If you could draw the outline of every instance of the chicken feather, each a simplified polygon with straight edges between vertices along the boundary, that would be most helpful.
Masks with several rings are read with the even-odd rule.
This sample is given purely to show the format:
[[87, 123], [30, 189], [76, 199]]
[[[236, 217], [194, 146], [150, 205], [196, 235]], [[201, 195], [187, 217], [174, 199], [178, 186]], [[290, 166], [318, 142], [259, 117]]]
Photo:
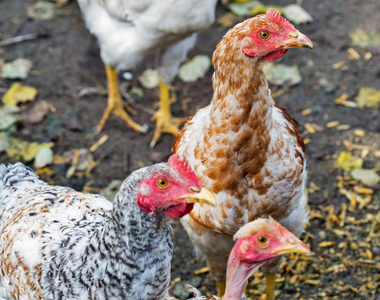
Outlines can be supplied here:
[[[232, 237], [241, 226], [259, 217], [271, 216], [296, 235], [300, 236], [309, 215], [304, 193], [306, 178], [306, 163], [304, 143], [295, 123], [285, 109], [275, 105], [263, 71], [266, 60], [272, 61], [284, 55], [289, 48], [302, 46], [311, 48], [312, 44], [308, 38], [298, 31], [274, 9], [269, 9], [266, 15], [260, 15], [238, 24], [227, 33], [217, 47], [213, 56], [213, 63], [215, 70], [213, 77], [214, 94], [210, 105], [200, 109], [188, 120], [173, 145], [171, 151], [186, 158], [204, 185], [215, 194], [218, 205], [211, 208], [196, 204], [191, 214], [180, 220], [197, 249], [205, 255], [211, 272], [219, 282], [224, 282], [229, 251], [233, 245]], [[276, 272], [280, 260], [276, 259], [263, 266], [266, 273]]]
[[[213, 198], [210, 192], [206, 192], [193, 172], [176, 155], [169, 158], [169, 164], [159, 164], [134, 171], [123, 183], [113, 203], [99, 195], [85, 194], [63, 186], [51, 186], [36, 177], [31, 169], [19, 163], [7, 166], [0, 165], [0, 295], [1, 299], [138, 299], [142, 300], [161, 299], [167, 296], [170, 282], [170, 263], [173, 250], [172, 231], [169, 218], [180, 217], [189, 212], [194, 202]], [[158, 186], [163, 182], [164, 186]]]

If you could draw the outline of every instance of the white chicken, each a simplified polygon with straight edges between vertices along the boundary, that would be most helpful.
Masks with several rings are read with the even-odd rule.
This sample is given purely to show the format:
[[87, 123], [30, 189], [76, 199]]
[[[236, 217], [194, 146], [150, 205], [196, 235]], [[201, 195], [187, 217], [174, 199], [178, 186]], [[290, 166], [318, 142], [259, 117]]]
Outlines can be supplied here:
[[156, 122], [156, 127], [151, 144], [151, 148], [155, 145], [162, 133], [166, 132], [176, 135], [180, 132], [178, 127], [184, 120], [171, 117], [169, 98], [169, 85], [176, 75], [180, 64], [185, 58], [188, 51], [194, 46], [196, 39], [196, 33], [203, 30], [212, 24], [215, 18], [215, 7], [217, 0], [82, 0], [78, 0], [86, 25], [90, 32], [96, 36], [99, 42], [101, 52], [101, 56], [106, 68], [108, 83], [108, 104], [102, 118], [97, 127], [97, 132], [101, 131], [110, 115], [114, 114], [121, 118], [128, 126], [138, 132], [145, 133], [146, 129], [133, 121], [125, 110], [118, 88], [117, 69], [132, 69], [148, 55], [156, 54], [156, 66], [160, 76], [160, 107], [153, 117]]

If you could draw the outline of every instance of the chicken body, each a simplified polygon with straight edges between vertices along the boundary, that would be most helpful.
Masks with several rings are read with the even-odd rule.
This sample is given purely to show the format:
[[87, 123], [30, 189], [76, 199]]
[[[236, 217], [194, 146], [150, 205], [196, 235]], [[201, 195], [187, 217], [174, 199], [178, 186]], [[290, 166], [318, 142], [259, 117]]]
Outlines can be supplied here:
[[[146, 299], [162, 299], [168, 295], [171, 259], [173, 250], [172, 231], [167, 213], [170, 211], [171, 217], [178, 217], [188, 212], [187, 203], [177, 199], [183, 195], [190, 196], [201, 185], [193, 173], [188, 176], [184, 173], [172, 169], [166, 164], [159, 164], [135, 171], [124, 181], [115, 199], [114, 204], [101, 196], [76, 192], [68, 187], [51, 186], [38, 179], [31, 170], [20, 163], [6, 167], [0, 164], [0, 274], [2, 299]], [[167, 199], [157, 195], [154, 190], [159, 188], [161, 194], [165, 193], [164, 188], [157, 187], [154, 178], [152, 186], [144, 182], [152, 176], [162, 176], [157, 179], [171, 180], [170, 185], [176, 189], [171, 198]], [[152, 191], [153, 198], [149, 198]], [[142, 208], [139, 203], [144, 203]]]
[[[196, 39], [196, 33], [205, 29], [213, 23], [215, 18], [215, 7], [217, 0], [85, 0], [78, 0], [87, 27], [98, 39], [101, 52], [101, 57], [104, 63], [113, 70], [114, 68], [131, 70], [148, 55], [155, 54], [156, 58], [156, 65], [164, 86], [169, 85], [176, 75], [180, 64], [185, 58], [188, 51], [194, 46]], [[168, 106], [167, 99], [161, 96], [162, 106]], [[112, 86], [111, 82], [114, 75], [108, 75], [109, 86]], [[167, 109], [163, 113], [168, 118], [170, 113]], [[180, 130], [172, 128], [173, 134], [177, 134]], [[135, 130], [144, 132], [142, 128], [136, 126]], [[99, 124], [100, 130], [105, 124]], [[110, 90], [110, 94], [118, 92]], [[157, 141], [158, 135], [154, 140]]]
[[[286, 28], [281, 28], [282, 16], [278, 17], [278, 23], [272, 20], [277, 18], [261, 15], [239, 24], [230, 30], [218, 45], [213, 57], [215, 72], [213, 78], [214, 95], [210, 105], [197, 111], [187, 122], [172, 147], [172, 151], [186, 158], [203, 184], [214, 193], [217, 200], [217, 206], [212, 208], [196, 204], [191, 214], [181, 220], [194, 245], [205, 255], [210, 270], [219, 284], [225, 282], [226, 267], [229, 253], [234, 243], [232, 237], [241, 226], [259, 217], [271, 216], [296, 235], [300, 236], [309, 215], [305, 200], [304, 190], [306, 178], [306, 164], [304, 143], [293, 120], [285, 110], [275, 105], [263, 71], [266, 56], [270, 62], [272, 55], [281, 56], [287, 52], [275, 47], [271, 50], [257, 50], [256, 34], [265, 31], [272, 33], [274, 42], [278, 44], [283, 41], [275, 34], [277, 30], [282, 33]], [[281, 259], [277, 258], [264, 265], [264, 272], [270, 274], [275, 273]], [[251, 57], [255, 51], [262, 51], [263, 56]], [[290, 25], [294, 37], [296, 32], [303, 36]], [[293, 42], [285, 34], [289, 45]]]
[[177, 0], [78, 0], [88, 29], [96, 36], [99, 42], [101, 51], [101, 57], [104, 63], [122, 69], [132, 69], [148, 54], [157, 53], [158, 57], [157, 64], [164, 83], [170, 83], [177, 73], [179, 65], [185, 58], [187, 51], [193, 47], [196, 37], [195, 33], [203, 30], [213, 23], [215, 16], [215, 8], [216, 0], [197, 0], [193, 1]]

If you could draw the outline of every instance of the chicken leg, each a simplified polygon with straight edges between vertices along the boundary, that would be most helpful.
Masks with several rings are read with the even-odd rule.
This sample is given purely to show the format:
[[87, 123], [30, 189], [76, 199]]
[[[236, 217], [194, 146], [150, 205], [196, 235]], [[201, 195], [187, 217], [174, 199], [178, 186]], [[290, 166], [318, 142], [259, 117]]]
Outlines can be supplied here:
[[156, 126], [153, 137], [149, 147], [153, 148], [156, 144], [162, 134], [166, 132], [177, 136], [179, 132], [179, 126], [187, 120], [187, 118], [173, 118], [171, 114], [170, 107], [169, 89], [169, 85], [163, 84], [161, 77], [159, 80], [160, 97], [159, 110], [152, 116], [152, 121], [156, 121]]
[[274, 300], [275, 298], [274, 292], [275, 286], [275, 282], [276, 274], [272, 274], [268, 273], [266, 275], [265, 273], [266, 283], [266, 300]]
[[217, 297], [222, 298], [224, 296], [226, 287], [226, 283], [221, 281], [216, 281], [217, 291]]
[[105, 67], [107, 76], [108, 84], [108, 99], [107, 106], [103, 114], [103, 116], [98, 125], [96, 130], [98, 134], [103, 128], [110, 115], [113, 114], [117, 116], [123, 120], [129, 127], [136, 131], [140, 133], [146, 133], [147, 131], [146, 129], [132, 120], [126, 111], [118, 89], [118, 81], [116, 69], [106, 64]]

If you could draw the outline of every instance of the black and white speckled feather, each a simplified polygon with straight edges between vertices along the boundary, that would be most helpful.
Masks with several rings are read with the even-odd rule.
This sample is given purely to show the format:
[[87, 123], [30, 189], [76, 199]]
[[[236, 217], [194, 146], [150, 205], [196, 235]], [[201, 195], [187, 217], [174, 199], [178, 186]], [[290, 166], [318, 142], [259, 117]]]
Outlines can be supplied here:
[[0, 165], [0, 261], [1, 291], [4, 297], [20, 299], [162, 299], [168, 295], [167, 291], [170, 280], [170, 263], [173, 247], [171, 236], [172, 230], [168, 219], [163, 212], [156, 212], [153, 217], [139, 208], [136, 202], [138, 183], [153, 173], [158, 172], [178, 176], [164, 163], [136, 170], [124, 181], [113, 204], [101, 196], [81, 193], [67, 187], [51, 186], [38, 179], [29, 168], [18, 163], [8, 166]]

